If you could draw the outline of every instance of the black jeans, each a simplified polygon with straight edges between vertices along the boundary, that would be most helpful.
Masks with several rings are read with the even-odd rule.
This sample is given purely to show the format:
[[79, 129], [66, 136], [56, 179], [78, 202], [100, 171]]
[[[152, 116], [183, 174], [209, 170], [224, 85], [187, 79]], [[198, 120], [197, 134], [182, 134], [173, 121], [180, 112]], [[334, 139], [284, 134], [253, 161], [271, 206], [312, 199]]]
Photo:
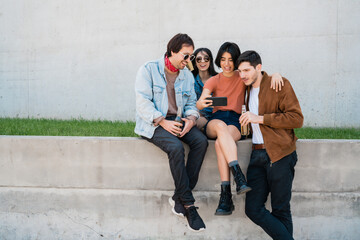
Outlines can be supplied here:
[[[290, 205], [292, 184], [294, 176], [294, 170], [297, 160], [297, 156], [296, 151], [286, 156], [280, 160], [272, 164], [270, 163], [270, 159], [265, 150], [253, 150], [247, 172], [248, 185], [253, 189], [246, 194], [246, 201], [245, 210], [246, 214], [253, 222], [262, 227], [264, 231], [274, 239], [282, 240], [283, 239], [293, 239], [293, 229]], [[270, 192], [271, 192], [271, 202], [272, 212], [270, 213], [265, 207], [265, 203]]]
[[[160, 126], [155, 130], [153, 137], [151, 139], [145, 138], [147, 140], [160, 148], [167, 153], [171, 172], [175, 185], [175, 191], [173, 199], [178, 198], [185, 205], [192, 205], [195, 201], [191, 191], [197, 183], [201, 167], [208, 145], [207, 137], [195, 126], [185, 135], [181, 139], [171, 134]], [[185, 163], [185, 152], [181, 141], [189, 145], [190, 150], [186, 164]]]

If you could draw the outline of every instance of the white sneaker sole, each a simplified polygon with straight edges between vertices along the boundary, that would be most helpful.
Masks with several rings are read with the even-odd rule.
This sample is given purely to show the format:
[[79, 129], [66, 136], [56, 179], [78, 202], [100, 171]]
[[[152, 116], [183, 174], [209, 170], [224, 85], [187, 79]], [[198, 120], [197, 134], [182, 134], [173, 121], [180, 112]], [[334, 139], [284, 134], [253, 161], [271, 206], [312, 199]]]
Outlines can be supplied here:
[[187, 226], [189, 230], [190, 230], [194, 232], [201, 232], [205, 230], [205, 228], [201, 228], [198, 230], [192, 229], [189, 225], [189, 223]]
[[185, 218], [184, 214], [180, 213], [177, 213], [174, 208], [175, 206], [175, 201], [171, 198], [173, 197], [169, 197], [168, 202], [169, 200], [169, 203], [172, 208], [173, 209], [171, 209], [174, 214], [179, 217], [184, 218]]

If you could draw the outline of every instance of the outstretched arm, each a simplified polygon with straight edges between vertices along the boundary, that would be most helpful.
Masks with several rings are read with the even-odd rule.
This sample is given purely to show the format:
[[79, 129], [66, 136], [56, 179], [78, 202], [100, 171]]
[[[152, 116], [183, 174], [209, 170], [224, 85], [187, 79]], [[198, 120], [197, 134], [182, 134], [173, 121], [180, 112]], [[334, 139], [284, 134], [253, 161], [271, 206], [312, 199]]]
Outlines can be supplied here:
[[209, 89], [205, 88], [204, 87], [201, 95], [199, 99], [196, 104], [196, 107], [200, 110], [201, 110], [212, 105], [212, 100], [206, 100], [207, 97], [211, 97], [211, 93]]
[[264, 114], [263, 124], [275, 128], [283, 128], [287, 129], [298, 128], [302, 127], [303, 123], [303, 117], [300, 105], [295, 93], [290, 83], [291, 82], [286, 81], [283, 91], [280, 93], [281, 95], [279, 102], [279, 108], [281, 112], [279, 113]]
[[281, 91], [282, 87], [283, 85], [284, 87], [284, 82], [282, 77], [279, 73], [275, 73], [271, 75], [271, 83], [270, 88], [271, 88], [276, 91], [276, 92]]

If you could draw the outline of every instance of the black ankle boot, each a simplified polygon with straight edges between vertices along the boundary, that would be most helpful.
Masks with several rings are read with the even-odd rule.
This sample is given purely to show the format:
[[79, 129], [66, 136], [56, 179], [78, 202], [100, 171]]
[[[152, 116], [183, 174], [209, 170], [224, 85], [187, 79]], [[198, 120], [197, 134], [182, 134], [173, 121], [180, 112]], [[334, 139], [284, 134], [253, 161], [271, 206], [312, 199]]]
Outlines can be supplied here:
[[241, 170], [240, 166], [238, 164], [236, 165], [231, 167], [231, 170], [234, 177], [234, 179], [236, 183], [236, 188], [237, 194], [245, 193], [251, 190], [251, 189], [247, 184], [245, 177]]
[[218, 207], [216, 210], [215, 215], [230, 215], [234, 209], [234, 203], [233, 205], [231, 190], [230, 185], [221, 185], [221, 191], [219, 203]]

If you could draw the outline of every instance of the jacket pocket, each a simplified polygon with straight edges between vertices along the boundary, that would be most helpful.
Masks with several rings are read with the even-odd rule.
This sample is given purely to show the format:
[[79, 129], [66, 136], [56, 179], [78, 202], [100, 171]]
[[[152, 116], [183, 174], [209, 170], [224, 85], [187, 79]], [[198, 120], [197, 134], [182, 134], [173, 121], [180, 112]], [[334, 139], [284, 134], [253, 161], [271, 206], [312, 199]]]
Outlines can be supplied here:
[[161, 102], [164, 90], [164, 88], [159, 86], [154, 85], [153, 88], [153, 100], [157, 105]]

